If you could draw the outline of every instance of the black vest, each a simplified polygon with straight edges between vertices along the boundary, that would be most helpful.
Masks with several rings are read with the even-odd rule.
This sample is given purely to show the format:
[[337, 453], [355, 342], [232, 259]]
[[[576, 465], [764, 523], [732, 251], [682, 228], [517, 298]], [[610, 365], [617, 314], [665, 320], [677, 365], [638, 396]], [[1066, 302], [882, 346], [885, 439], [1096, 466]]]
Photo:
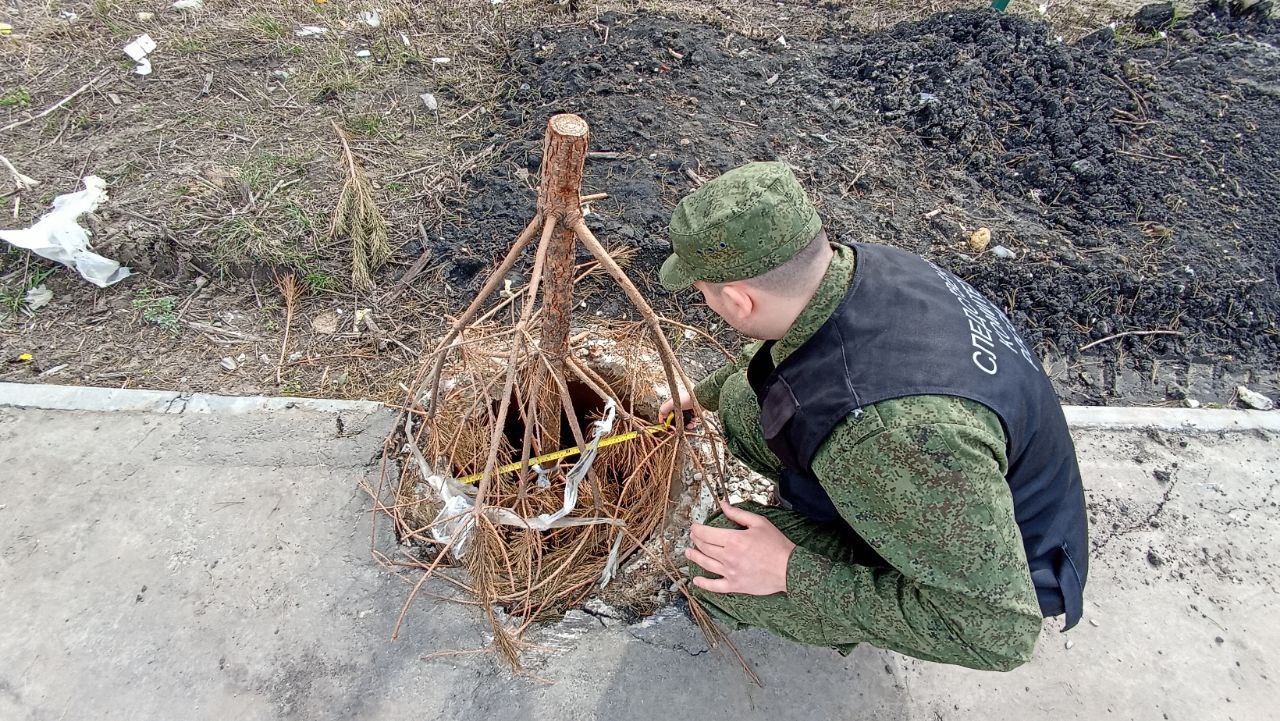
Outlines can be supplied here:
[[1043, 369], [1002, 312], [961, 279], [918, 256], [886, 246], [856, 244], [856, 269], [847, 294], [826, 324], [775, 369], [770, 354], [771, 342], [754, 354], [747, 377], [761, 404], [761, 423], [767, 444], [784, 464], [778, 494], [796, 510], [818, 521], [843, 521], [810, 468], [813, 456], [834, 427], [850, 414], [879, 401], [917, 395], [947, 395], [973, 400], [991, 409], [1001, 420], [1007, 441], [1008, 474], [1015, 512], [1041, 611], [1046, 617], [1066, 613], [1066, 629], [1080, 620], [1087, 567], [1087, 522], [1082, 484], [1073, 445], [1061, 406]]

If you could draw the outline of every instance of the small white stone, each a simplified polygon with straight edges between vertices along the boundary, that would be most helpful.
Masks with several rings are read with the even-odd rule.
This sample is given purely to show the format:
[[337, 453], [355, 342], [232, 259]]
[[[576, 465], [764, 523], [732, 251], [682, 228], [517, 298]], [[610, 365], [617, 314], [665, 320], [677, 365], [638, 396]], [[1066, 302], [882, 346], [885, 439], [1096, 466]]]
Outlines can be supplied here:
[[1243, 404], [1252, 409], [1264, 411], [1268, 411], [1275, 408], [1275, 402], [1270, 398], [1260, 393], [1251, 390], [1243, 385], [1239, 385], [1236, 389], [1237, 396]]
[[1065, 649], [1069, 650], [1074, 647], [1074, 642], [1071, 640], [1067, 640], [1065, 643]]

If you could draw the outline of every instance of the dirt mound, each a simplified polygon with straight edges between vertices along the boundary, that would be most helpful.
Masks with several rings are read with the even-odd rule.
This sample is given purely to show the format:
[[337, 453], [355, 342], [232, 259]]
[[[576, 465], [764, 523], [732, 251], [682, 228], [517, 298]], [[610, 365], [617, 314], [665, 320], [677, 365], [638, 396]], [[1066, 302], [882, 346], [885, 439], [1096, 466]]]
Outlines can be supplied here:
[[[592, 149], [584, 188], [612, 193], [589, 220], [602, 238], [639, 247], [636, 277], [652, 278], [666, 250], [665, 227], [676, 201], [703, 180], [747, 161], [781, 158], [796, 166], [836, 239], [887, 243], [920, 253], [954, 270], [1005, 307], [1041, 354], [1075, 367], [1083, 345], [1126, 331], [1161, 330], [1163, 335], [1132, 335], [1106, 342], [1085, 354], [1105, 364], [1106, 390], [1074, 373], [1063, 377], [1074, 401], [1105, 400], [1121, 375], [1148, 377], [1158, 399], [1188, 384], [1186, 362], [1220, 363], [1216, 378], [1274, 384], [1280, 340], [1280, 236], [1269, 218], [1280, 199], [1280, 158], [1272, 140], [1280, 126], [1278, 26], [1257, 15], [1241, 18], [1205, 10], [1150, 31], [1104, 29], [1072, 45], [1062, 44], [1044, 25], [983, 10], [948, 13], [874, 34], [844, 33], [815, 42], [746, 38], [656, 15], [604, 15], [594, 26], [538, 31], [519, 44], [510, 61], [522, 79], [512, 93], [498, 141], [506, 142], [506, 162], [476, 180], [464, 224], [446, 232], [446, 246], [477, 237], [508, 238], [532, 201], [528, 174], [537, 169], [542, 123], [550, 112], [580, 112], [593, 124]], [[977, 227], [988, 227], [1013, 258], [970, 254], [963, 241]], [[654, 289], [651, 297], [660, 308], [682, 302]], [[1174, 377], [1158, 378], [1157, 362], [1181, 368]], [[679, 309], [699, 321], [705, 309]]]
[[1135, 138], [1142, 109], [1138, 95], [1123, 81], [1116, 54], [1098, 52], [1094, 38], [1084, 45], [1066, 46], [1050, 35], [1049, 27], [1020, 17], [975, 11], [936, 17], [870, 37], [846, 50], [831, 65], [831, 79], [823, 86], [857, 98], [859, 107], [878, 109], [881, 121], [911, 129], [931, 152], [940, 154], [987, 188], [1050, 207], [1056, 221], [1076, 232], [1095, 222], [1117, 223], [1132, 218], [1141, 203], [1137, 189], [1125, 183], [1134, 158], [1119, 154]]

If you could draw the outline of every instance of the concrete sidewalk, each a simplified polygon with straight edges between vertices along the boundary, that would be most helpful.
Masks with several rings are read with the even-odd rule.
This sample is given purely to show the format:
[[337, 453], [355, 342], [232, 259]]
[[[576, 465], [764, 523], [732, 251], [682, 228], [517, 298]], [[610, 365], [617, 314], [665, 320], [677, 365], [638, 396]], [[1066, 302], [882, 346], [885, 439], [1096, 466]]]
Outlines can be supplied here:
[[[1086, 621], [1064, 636], [1047, 623], [1034, 662], [1005, 675], [926, 664], [865, 646], [847, 659], [827, 650], [795, 646], [754, 631], [735, 634], [734, 640], [766, 685], [754, 688], [730, 656], [707, 648], [697, 630], [674, 608], [634, 626], [576, 613], [531, 635], [532, 642], [558, 650], [533, 656], [530, 670], [554, 685], [513, 676], [485, 655], [422, 656], [484, 645], [484, 625], [473, 608], [420, 600], [410, 609], [398, 641], [388, 639], [412, 580], [383, 571], [371, 561], [368, 499], [358, 484], [377, 479], [380, 447], [394, 416], [370, 404], [122, 394], [103, 404], [99, 393], [33, 402], [39, 392], [0, 387], [0, 719], [479, 719], [517, 714], [530, 719], [1024, 719], [1265, 719], [1280, 688], [1280, 628], [1268, 610], [1275, 608], [1280, 450], [1268, 416], [1200, 417], [1199, 427], [1231, 430], [1184, 430], [1186, 415], [1143, 411], [1140, 428], [1117, 429], [1114, 415], [1073, 412], [1091, 510], [1093, 548]], [[50, 409], [128, 407], [128, 411]]]

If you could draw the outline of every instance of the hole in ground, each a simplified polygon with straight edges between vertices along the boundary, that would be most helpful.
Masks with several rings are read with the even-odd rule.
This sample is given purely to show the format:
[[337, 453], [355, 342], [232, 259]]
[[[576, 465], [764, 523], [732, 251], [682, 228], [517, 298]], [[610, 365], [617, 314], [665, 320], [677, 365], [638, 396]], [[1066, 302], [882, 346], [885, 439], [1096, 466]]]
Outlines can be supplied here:
[[[567, 383], [570, 399], [575, 412], [575, 416], [584, 438], [590, 439], [590, 425], [603, 414], [607, 402], [585, 384], [572, 380]], [[524, 420], [513, 405], [508, 415], [504, 429], [504, 435], [512, 448], [518, 449], [522, 447], [525, 430]], [[576, 443], [567, 416], [562, 408], [559, 413], [560, 432], [557, 444], [551, 448], [546, 439], [542, 440], [542, 453], [548, 453], [560, 449], [574, 447]]]

